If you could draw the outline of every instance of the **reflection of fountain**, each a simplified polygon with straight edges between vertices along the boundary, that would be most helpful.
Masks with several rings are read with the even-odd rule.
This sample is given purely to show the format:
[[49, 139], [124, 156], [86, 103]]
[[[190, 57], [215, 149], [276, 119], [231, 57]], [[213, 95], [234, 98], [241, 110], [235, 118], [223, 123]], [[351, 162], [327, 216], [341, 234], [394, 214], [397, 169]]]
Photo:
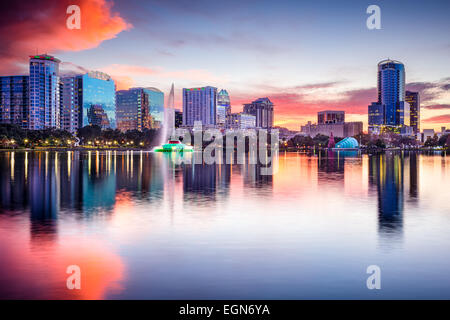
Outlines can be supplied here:
[[162, 130], [160, 138], [160, 145], [166, 143], [170, 136], [174, 134], [174, 124], [175, 120], [174, 113], [174, 85], [173, 82], [171, 88], [170, 92], [166, 106], [164, 110], [164, 120], [162, 128]]

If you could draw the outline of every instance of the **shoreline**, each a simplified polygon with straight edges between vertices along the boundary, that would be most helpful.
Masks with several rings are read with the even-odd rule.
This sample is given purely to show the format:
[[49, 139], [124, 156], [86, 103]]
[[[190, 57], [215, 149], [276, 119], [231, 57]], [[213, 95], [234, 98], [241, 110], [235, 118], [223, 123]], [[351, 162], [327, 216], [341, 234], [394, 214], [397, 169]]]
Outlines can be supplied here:
[[[360, 149], [336, 148], [328, 149], [330, 148], [315, 149], [279, 148], [279, 152], [288, 152], [297, 153], [299, 152], [304, 153], [319, 152], [323, 151], [326, 152], [330, 151], [335, 152], [345, 151], [356, 152], [364, 154], [373, 154], [387, 152], [445, 152], [450, 151], [450, 149], [430, 149], [426, 148], [410, 149], [393, 148], [377, 149], [365, 149], [367, 148]], [[36, 151], [56, 151], [60, 152], [67, 151], [135, 151], [151, 151], [157, 146], [153, 146], [149, 148], [136, 147], [136, 148], [125, 147], [109, 148], [81, 147], [72, 147], [68, 148], [62, 147], [50, 147], [28, 148], [1, 148], [0, 152], [23, 151], [33, 152]]]

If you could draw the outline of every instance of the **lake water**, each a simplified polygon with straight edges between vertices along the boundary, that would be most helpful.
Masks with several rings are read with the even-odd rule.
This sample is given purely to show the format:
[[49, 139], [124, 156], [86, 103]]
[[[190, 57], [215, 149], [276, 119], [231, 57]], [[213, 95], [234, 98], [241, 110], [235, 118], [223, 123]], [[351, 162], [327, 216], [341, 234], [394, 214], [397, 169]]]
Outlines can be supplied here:
[[[136, 299], [238, 299], [369, 298], [450, 298], [450, 158], [444, 154], [389, 153], [373, 156], [342, 152], [317, 154], [279, 153], [277, 173], [272, 176], [261, 175], [261, 167], [248, 164], [189, 165], [176, 163], [180, 155], [145, 152], [17, 152], [0, 152], [0, 298]], [[81, 270], [81, 290], [67, 290], [66, 267], [77, 264]], [[381, 270], [381, 290], [367, 290], [368, 265], [378, 265]]]

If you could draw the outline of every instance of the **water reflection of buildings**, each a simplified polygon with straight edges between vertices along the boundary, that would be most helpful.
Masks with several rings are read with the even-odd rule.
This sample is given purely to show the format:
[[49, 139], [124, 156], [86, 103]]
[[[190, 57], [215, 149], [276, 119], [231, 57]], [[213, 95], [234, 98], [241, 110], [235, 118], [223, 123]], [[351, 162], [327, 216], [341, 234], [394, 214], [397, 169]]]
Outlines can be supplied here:
[[263, 167], [261, 164], [251, 164], [248, 159], [248, 155], [238, 162], [243, 164], [237, 164], [237, 159], [235, 154], [233, 157], [233, 164], [227, 164], [224, 162], [229, 162], [224, 158], [220, 163], [208, 165], [206, 164], [191, 164], [183, 166], [183, 188], [185, 195], [191, 198], [192, 194], [195, 194], [211, 198], [215, 198], [218, 194], [223, 197], [228, 197], [229, 191], [233, 176], [239, 176], [242, 180], [245, 188], [252, 188], [271, 187], [267, 190], [272, 190], [273, 175], [264, 174]]
[[269, 169], [271, 168], [276, 171], [276, 166], [278, 166], [278, 155], [274, 155], [272, 159], [273, 163], [268, 166], [262, 165], [258, 159], [257, 161], [257, 155], [254, 155], [254, 160], [250, 160], [251, 156], [247, 153], [242, 155], [239, 159], [236, 153], [233, 156], [233, 164], [240, 163], [239, 165], [233, 165], [231, 169], [231, 174], [236, 176], [236, 174], [241, 176], [243, 181], [244, 187], [249, 188], [257, 188], [270, 187], [266, 190], [272, 191], [273, 181], [273, 174], [267, 174], [271, 172], [274, 173]]
[[198, 193], [206, 195], [214, 195], [216, 191], [217, 175], [217, 166], [219, 165], [213, 164], [209, 165], [201, 164], [193, 164], [189, 165], [184, 165], [183, 174], [183, 188], [184, 192], [193, 193]]
[[379, 231], [383, 236], [392, 237], [401, 235], [403, 230], [403, 223], [404, 201], [405, 188], [409, 188], [409, 194], [408, 201], [413, 203], [417, 202], [418, 196], [418, 157], [416, 153], [410, 154], [386, 154], [371, 156], [369, 160], [369, 183], [376, 188], [378, 196], [378, 211]]
[[50, 227], [56, 228], [56, 221], [61, 210], [67, 210], [89, 214], [100, 207], [108, 209], [114, 205], [115, 197], [115, 177], [107, 168], [110, 164], [105, 156], [93, 153], [63, 152], [56, 152], [38, 151], [36, 152], [9, 152], [0, 154], [0, 203], [2, 207], [0, 212], [9, 211], [22, 211], [29, 210], [32, 227], [32, 231], [46, 230]]
[[[248, 159], [242, 164], [225, 164], [225, 159], [220, 163], [211, 165], [178, 163], [173, 155], [154, 154], [147, 152], [134, 151], [122, 152], [111, 151], [65, 152], [29, 151], [5, 152], [0, 154], [0, 212], [29, 212], [32, 224], [50, 226], [56, 230], [59, 212], [67, 212], [79, 218], [112, 213], [120, 193], [127, 192], [134, 198], [150, 202], [163, 199], [173, 202], [179, 194], [174, 191], [177, 186], [181, 186], [185, 202], [202, 198], [215, 199], [228, 197], [233, 176], [242, 181], [245, 188], [257, 188], [265, 186], [272, 186], [272, 175], [264, 175], [261, 165], [249, 164]], [[32, 230], [40, 230], [39, 226]]]
[[344, 174], [345, 156], [339, 150], [338, 152], [332, 151], [325, 151], [321, 153], [317, 156], [318, 166], [318, 181], [328, 183], [332, 180], [339, 181], [344, 181]]

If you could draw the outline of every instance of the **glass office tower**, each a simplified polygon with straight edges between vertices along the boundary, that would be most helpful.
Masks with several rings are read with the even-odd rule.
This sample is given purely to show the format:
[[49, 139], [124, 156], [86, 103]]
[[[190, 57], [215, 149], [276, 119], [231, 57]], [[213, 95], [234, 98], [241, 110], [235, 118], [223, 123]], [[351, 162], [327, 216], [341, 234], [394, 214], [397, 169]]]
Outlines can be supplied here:
[[416, 92], [406, 91], [405, 96], [405, 100], [410, 106], [410, 125], [413, 129], [414, 133], [416, 134], [420, 132], [420, 97], [419, 92]]
[[125, 132], [129, 130], [137, 130], [141, 131], [145, 129], [150, 129], [152, 126], [152, 118], [149, 111], [149, 92], [142, 88], [131, 88], [133, 89], [117, 91], [116, 96], [116, 112], [117, 128], [120, 130]]
[[29, 103], [28, 128], [32, 130], [42, 129], [51, 127], [55, 128], [59, 128], [59, 121], [60, 99], [59, 95], [60, 91], [59, 82], [59, 65], [60, 61], [52, 56], [44, 54], [46, 55], [40, 55], [30, 56], [29, 96]]
[[203, 126], [216, 127], [216, 117], [217, 95], [217, 88], [208, 86], [207, 87], [193, 88], [183, 88], [183, 124], [187, 126], [194, 126], [194, 122], [199, 121], [201, 122]]
[[5, 76], [0, 78], [0, 123], [5, 124], [14, 124], [19, 126], [24, 129], [28, 129], [28, 120], [29, 98], [29, 76]]
[[159, 128], [163, 125], [164, 119], [164, 93], [160, 90], [156, 88], [152, 87], [146, 87], [148, 88], [143, 88], [144, 92], [148, 95], [149, 103], [149, 111], [150, 115], [153, 120], [153, 127]]
[[375, 133], [379, 133], [386, 129], [392, 130], [395, 132], [400, 132], [406, 127], [410, 126], [410, 111], [409, 104], [405, 102], [405, 68], [402, 62], [389, 59], [378, 62], [378, 70], [377, 89], [378, 101], [371, 104], [368, 109], [369, 117], [369, 131]]
[[226, 128], [230, 127], [231, 123], [231, 110], [230, 99], [227, 91], [223, 89], [218, 93], [217, 98], [217, 119], [216, 121], [218, 126], [221, 127]]
[[409, 108], [405, 103], [405, 70], [404, 66], [401, 62], [392, 60], [383, 60], [378, 65], [378, 102], [384, 105], [385, 125], [396, 126], [400, 126], [405, 124], [405, 120], [409, 117]]
[[115, 83], [108, 74], [100, 72], [94, 71], [80, 76], [77, 76], [79, 101], [79, 128], [89, 125], [97, 125], [104, 129], [109, 128], [116, 129]]
[[62, 78], [60, 83], [61, 101], [60, 106], [61, 122], [61, 128], [71, 132], [75, 132], [79, 128], [89, 125], [97, 125], [104, 129], [109, 128], [116, 129], [116, 123], [115, 83], [107, 74], [96, 71], [92, 71], [82, 75]]

